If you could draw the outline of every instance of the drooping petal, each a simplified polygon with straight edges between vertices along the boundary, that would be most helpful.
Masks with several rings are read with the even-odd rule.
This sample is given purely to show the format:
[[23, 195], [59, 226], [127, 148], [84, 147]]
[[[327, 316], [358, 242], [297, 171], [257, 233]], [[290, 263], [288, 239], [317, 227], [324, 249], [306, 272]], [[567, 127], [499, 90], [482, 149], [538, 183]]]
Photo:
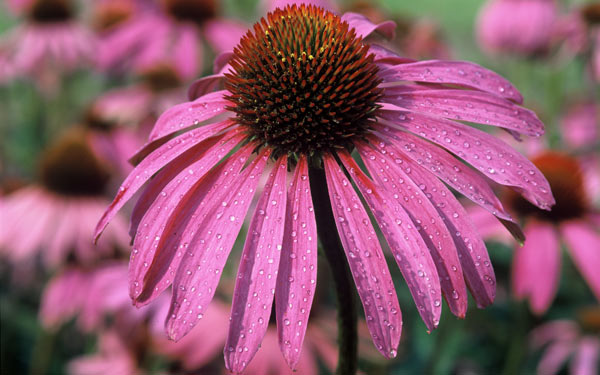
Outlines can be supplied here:
[[[276, 286], [286, 215], [286, 190], [287, 156], [279, 158], [271, 173], [256, 207], [252, 220], [248, 229], [248, 233], [242, 254], [234, 291], [229, 332], [224, 352], [226, 365], [229, 370], [237, 373], [242, 371], [255, 355], [267, 330], [272, 305]], [[290, 325], [291, 321], [285, 320], [282, 324]]]
[[[380, 186], [388, 191], [408, 213], [424, 241], [431, 254], [440, 278], [441, 287], [452, 313], [461, 318], [465, 316], [468, 303], [466, 288], [456, 246], [443, 219], [429, 200], [425, 195], [427, 186], [423, 184], [419, 186], [411, 180], [411, 168], [402, 169], [394, 163], [390, 165], [382, 155], [376, 156], [363, 142], [355, 143], [369, 172]], [[382, 154], [387, 153], [386, 144], [382, 141], [372, 139], [371, 145]]]
[[564, 222], [560, 228], [563, 237], [568, 245], [568, 249], [574, 262], [580, 271], [598, 300], [600, 300], [600, 236], [596, 230], [587, 222], [580, 220]]
[[436, 328], [441, 314], [441, 297], [440, 280], [431, 254], [426, 250], [427, 246], [417, 229], [416, 224], [400, 203], [394, 196], [395, 190], [389, 191], [383, 186], [375, 185], [359, 168], [347, 152], [337, 152], [340, 158], [368, 204], [386, 239], [402, 273], [425, 324], [430, 331]]
[[308, 175], [308, 164], [305, 156], [300, 156], [289, 191], [283, 244], [276, 288], [276, 310], [279, 345], [285, 359], [289, 366], [294, 369], [298, 363], [300, 356], [309, 318], [316, 285], [317, 271], [317, 237], [316, 224]]
[[[130, 231], [130, 236], [133, 238], [144, 215], [163, 190], [178, 174], [196, 160], [188, 157], [185, 153], [170, 163], [168, 168], [164, 168], [157, 173], [149, 182], [147, 186], [143, 191], [135, 205], [131, 216]], [[239, 134], [242, 129], [236, 128], [222, 135], [209, 138], [203, 141], [203, 154], [196, 157], [196, 159], [207, 157], [214, 160], [216, 155], [216, 161], [211, 165], [214, 165], [220, 160], [240, 141]], [[227, 148], [221, 149], [215, 145], [223, 146], [227, 144]]]
[[380, 33], [389, 39], [393, 39], [395, 35], [396, 22], [391, 21], [387, 21], [377, 24], [372, 23], [368, 18], [359, 13], [347, 12], [340, 19], [344, 22], [348, 22], [350, 29], [354, 28], [357, 36], [364, 39], [374, 32], [378, 32]]
[[554, 227], [550, 224], [533, 220], [525, 227], [526, 240], [523, 246], [516, 248], [513, 260], [513, 287], [515, 295], [520, 298], [529, 298], [532, 311], [537, 314], [543, 313], [550, 305], [555, 295], [558, 285], [560, 266], [560, 252], [558, 236]]
[[517, 190], [528, 200], [535, 205], [543, 209], [549, 209], [555, 202], [548, 183], [536, 166], [506, 143], [491, 135], [475, 128], [456, 122], [412, 112], [380, 110], [379, 115], [389, 125], [392, 130], [405, 129], [421, 136], [451, 151], [473, 166], [482, 173], [497, 183], [510, 186]]
[[171, 307], [166, 323], [166, 330], [169, 337], [176, 341], [182, 337], [202, 318], [204, 311], [214, 295], [222, 270], [243, 222], [257, 185], [270, 153], [270, 149], [265, 149], [246, 169], [236, 176], [229, 176], [231, 187], [219, 186], [215, 194], [207, 195], [199, 224], [194, 227], [196, 231], [187, 249], [185, 262], [182, 261], [177, 271], [173, 285], [173, 294]]
[[226, 106], [231, 104], [222, 97], [228, 92], [223, 90], [207, 94], [191, 102], [182, 103], [172, 107], [163, 113], [158, 119], [149, 136], [148, 141], [152, 142], [166, 136], [198, 124], [203, 121], [210, 119], [224, 112]]
[[523, 102], [523, 97], [519, 92], [509, 81], [497, 74], [476, 64], [464, 61], [427, 60], [411, 63], [395, 65], [381, 71], [379, 75], [385, 82], [410, 81], [457, 85], [472, 88], [490, 93], [513, 101], [519, 104]]
[[187, 151], [192, 150], [190, 157], [194, 159], [194, 155], [202, 155], [205, 151], [202, 146], [201, 142], [206, 139], [216, 134], [225, 128], [232, 125], [229, 120], [209, 125], [189, 131], [169, 141], [154, 151], [145, 158], [130, 173], [120, 187], [114, 199], [111, 203], [98, 223], [94, 236], [96, 241], [111, 219], [124, 204], [157, 172], [166, 165]]
[[544, 133], [544, 127], [533, 111], [521, 107], [508, 100], [486, 92], [470, 90], [446, 89], [431, 89], [425, 86], [409, 85], [403, 85], [397, 88], [386, 89], [383, 100], [411, 111], [421, 112], [454, 120], [466, 121], [506, 128], [531, 136], [539, 136]]
[[402, 324], [400, 309], [392, 279], [376, 234], [367, 213], [355, 191], [331, 155], [325, 154], [324, 159], [325, 170], [329, 194], [338, 232], [347, 257], [357, 290], [364, 307], [366, 320], [374, 343], [378, 350], [387, 358], [395, 357], [401, 333]]
[[[198, 184], [208, 185], [206, 181], [213, 179], [202, 180], [211, 169], [238, 144], [239, 138], [235, 137], [224, 140], [222, 136], [214, 140], [210, 139], [204, 142], [206, 148], [204, 153], [195, 161], [189, 160], [183, 168], [170, 170], [168, 183], [162, 186], [158, 185], [160, 191], [153, 186], [148, 186], [158, 193], [149, 203], [144, 203], [147, 207], [136, 233], [129, 265], [130, 279], [130, 294], [137, 305], [142, 305], [152, 300], [168, 286], [178, 265], [181, 260], [181, 256], [175, 258], [175, 253], [185, 251], [179, 248], [178, 240], [186, 234], [181, 227], [190, 217], [186, 212], [196, 206], [189, 201], [196, 201], [204, 195], [200, 192], [208, 190], [198, 188]], [[161, 177], [167, 171], [165, 170], [156, 177]], [[165, 270], [167, 264], [171, 274]], [[140, 200], [147, 197], [143, 194]]]
[[393, 131], [389, 128], [383, 128], [381, 132], [390, 140], [394, 140], [398, 149], [412, 159], [420, 166], [432, 173], [453, 188], [478, 205], [500, 218], [512, 220], [511, 216], [506, 212], [500, 201], [496, 196], [486, 180], [479, 174], [461, 162], [457, 160], [450, 154], [441, 148], [433, 146], [420, 138], [409, 133], [404, 133], [400, 134]]
[[[482, 308], [492, 303], [495, 297], [496, 278], [485, 245], [461, 204], [455, 199], [452, 193], [445, 185], [429, 172], [421, 168], [419, 164], [404, 154], [402, 148], [388, 147], [387, 152], [382, 154], [387, 160], [388, 165], [396, 164], [400, 168], [404, 168], [405, 172], [410, 171], [408, 177], [418, 186], [425, 186], [425, 195], [436, 208], [443, 219], [455, 242], [463, 272], [469, 288], [474, 297], [478, 307]], [[460, 299], [459, 294], [451, 293], [451, 299]]]

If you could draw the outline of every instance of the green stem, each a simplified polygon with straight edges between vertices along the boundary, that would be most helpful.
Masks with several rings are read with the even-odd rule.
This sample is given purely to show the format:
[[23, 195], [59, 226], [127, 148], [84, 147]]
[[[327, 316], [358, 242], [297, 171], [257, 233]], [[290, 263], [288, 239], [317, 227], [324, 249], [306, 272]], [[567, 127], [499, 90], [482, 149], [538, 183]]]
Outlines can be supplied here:
[[346, 259], [345, 254], [338, 235], [334, 217], [329, 199], [325, 171], [320, 168], [309, 167], [309, 175], [312, 197], [316, 219], [318, 235], [322, 245], [322, 249], [330, 266], [337, 298], [338, 312], [338, 338], [339, 352], [337, 374], [344, 375], [352, 375], [356, 373], [358, 364], [357, 350], [358, 344], [357, 319], [358, 320], [353, 280]]

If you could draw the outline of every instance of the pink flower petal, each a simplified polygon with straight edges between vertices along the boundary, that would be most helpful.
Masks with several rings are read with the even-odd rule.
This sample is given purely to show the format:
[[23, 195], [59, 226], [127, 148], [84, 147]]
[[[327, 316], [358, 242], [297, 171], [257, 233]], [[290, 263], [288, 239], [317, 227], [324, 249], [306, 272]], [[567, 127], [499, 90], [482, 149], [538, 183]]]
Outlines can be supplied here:
[[[172, 180], [184, 169], [190, 164], [190, 160], [186, 156], [177, 158], [170, 163], [168, 168], [164, 168], [157, 173], [149, 182], [136, 203], [132, 212], [129, 234], [133, 238], [143, 217], [148, 209], [158, 196], [166, 185]], [[212, 147], [220, 141], [222, 144], [229, 143], [228, 149], [234, 145], [230, 142], [242, 141], [238, 138], [241, 128], [236, 128], [229, 131], [222, 136], [215, 136], [204, 141], [203, 152], [202, 156], [209, 156], [207, 149]], [[225, 155], [220, 152], [217, 155]]]
[[388, 191], [408, 213], [414, 223], [419, 223], [416, 227], [430, 252], [440, 278], [441, 287], [452, 313], [459, 317], [464, 318], [467, 309], [468, 299], [456, 246], [442, 217], [426, 196], [427, 186], [423, 184], [419, 186], [411, 180], [411, 168], [407, 165], [405, 170], [394, 162], [390, 164], [381, 154], [387, 154], [388, 145], [374, 137], [370, 139], [373, 148], [380, 152], [378, 156], [363, 143], [355, 144], [360, 153], [369, 172], [380, 186]]
[[178, 26], [175, 32], [177, 33], [177, 38], [173, 41], [172, 52], [172, 60], [175, 67], [181, 78], [185, 80], [193, 78], [199, 73], [201, 67], [203, 56], [201, 43], [195, 26], [188, 24]]
[[572, 360], [570, 368], [570, 373], [574, 375], [594, 375], [598, 374], [598, 365], [600, 354], [600, 339], [596, 336], [591, 336], [591, 335], [581, 339], [576, 350], [574, 360]]
[[[495, 297], [496, 279], [485, 245], [461, 204], [454, 198], [452, 192], [440, 181], [427, 171], [421, 168], [418, 164], [403, 153], [401, 148], [386, 146], [386, 152], [380, 154], [387, 158], [387, 165], [395, 164], [404, 169], [408, 176], [416, 185], [425, 187], [425, 195], [436, 208], [443, 219], [454, 241], [459, 254], [459, 258], [467, 284], [477, 303], [478, 307], [482, 308], [492, 303]], [[460, 294], [450, 293], [452, 299], [460, 299]]]
[[[286, 215], [286, 189], [287, 157], [283, 156], [279, 158], [271, 173], [256, 207], [252, 220], [248, 229], [248, 233], [242, 254], [234, 291], [231, 313], [231, 321], [224, 353], [227, 368], [235, 373], [242, 372], [255, 355], [267, 330], [277, 279]], [[282, 324], [291, 325], [290, 321], [286, 319]]]
[[516, 296], [522, 298], [529, 298], [532, 311], [537, 314], [542, 314], [550, 305], [555, 295], [558, 285], [560, 266], [560, 250], [558, 236], [554, 227], [550, 224], [533, 220], [525, 227], [526, 240], [523, 246], [516, 248], [513, 263], [513, 288]]
[[580, 220], [564, 222], [560, 228], [563, 237], [568, 245], [569, 251], [574, 262], [579, 269], [591, 289], [598, 300], [600, 300], [600, 236], [597, 232], [598, 228], [594, 228], [587, 222]]
[[189, 244], [186, 254], [187, 258], [179, 265], [173, 284], [173, 294], [170, 312], [166, 322], [166, 330], [170, 338], [176, 341], [185, 335], [202, 317], [207, 306], [213, 298], [222, 270], [243, 222], [265, 164], [269, 157], [270, 149], [265, 149], [246, 169], [236, 176], [228, 176], [227, 180], [233, 186], [219, 185], [215, 186], [214, 194], [208, 194], [205, 198], [206, 205], [202, 210], [202, 219], [197, 226], [193, 226], [196, 232]]
[[113, 201], [109, 206], [100, 220], [96, 228], [94, 236], [96, 241], [108, 223], [122, 206], [137, 192], [139, 188], [153, 176], [157, 172], [166, 165], [189, 150], [194, 150], [186, 157], [194, 158], [194, 155], [200, 155], [204, 153], [202, 141], [214, 135], [225, 128], [233, 124], [229, 121], [212, 124], [189, 131], [169, 141], [143, 159], [141, 163], [130, 173], [121, 185], [117, 194]]
[[185, 236], [185, 228], [189, 214], [195, 207], [192, 202], [203, 196], [200, 192], [199, 183], [207, 187], [203, 190], [210, 188], [205, 181], [212, 178], [204, 178], [210, 170], [240, 142], [239, 134], [231, 138], [217, 137], [202, 142], [204, 153], [194, 161], [184, 159], [184, 165], [166, 168], [157, 175], [158, 184], [150, 186], [146, 189], [152, 191], [147, 195], [145, 190], [140, 198], [140, 202], [144, 199], [142, 206], [136, 204], [136, 213], [141, 214], [144, 209], [134, 241], [130, 262], [130, 293], [137, 305], [146, 304], [162, 292], [170, 283], [182, 257], [174, 254], [183, 250], [178, 246]]
[[543, 354], [537, 367], [537, 373], [545, 375], [553, 375], [558, 373], [573, 351], [574, 348], [572, 343], [560, 341], [551, 345]]
[[[213, 94], [212, 91], [216, 89], [219, 85], [223, 83], [224, 77], [223, 73], [219, 71], [219, 73], [203, 77], [193, 82], [188, 89], [187, 94], [189, 100], [196, 100], [205, 95], [209, 95]], [[227, 102], [227, 106], [231, 103]]]
[[377, 237], [368, 215], [353, 187], [331, 155], [324, 154], [324, 163], [330, 200], [337, 227], [363, 307], [371, 335], [377, 349], [387, 358], [394, 358], [401, 334], [402, 324], [400, 309], [392, 279]]
[[461, 162], [457, 160], [450, 154], [441, 148], [433, 146], [422, 139], [409, 133], [398, 133], [389, 128], [383, 128], [382, 131], [389, 140], [394, 140], [399, 150], [401, 150], [418, 164], [472, 201], [493, 214], [503, 219], [512, 220], [511, 216], [507, 213], [486, 180], [479, 174]]
[[393, 39], [395, 36], [396, 23], [392, 21], [387, 21], [377, 24], [372, 23], [368, 18], [359, 13], [347, 12], [340, 18], [344, 22], [348, 22], [350, 29], [354, 29], [357, 36], [364, 39], [374, 32], [378, 32], [389, 39]]
[[523, 97], [519, 92], [509, 81], [495, 73], [476, 64], [464, 61], [427, 60], [412, 63], [396, 65], [381, 71], [379, 75], [386, 82], [409, 81], [457, 85], [472, 88], [490, 93], [513, 101], [519, 104], [523, 102]]
[[539, 136], [544, 133], [544, 127], [533, 111], [518, 106], [512, 102], [497, 96], [485, 92], [469, 90], [445, 89], [431, 89], [425, 86], [410, 85], [404, 85], [397, 88], [386, 89], [384, 100], [391, 103], [412, 111], [425, 112], [430, 115], [456, 120], [466, 121], [501, 127], [532, 136]]
[[500, 184], [510, 186], [517, 190], [528, 200], [535, 205], [543, 209], [549, 209], [555, 202], [548, 183], [543, 175], [534, 164], [503, 141], [485, 132], [460, 123], [417, 113], [398, 110], [394, 111], [380, 110], [379, 115], [397, 133], [399, 129], [406, 129], [427, 139], [445, 148], [459, 156], [489, 178]]
[[213, 93], [207, 94], [193, 101], [180, 104], [170, 108], [159, 117], [149, 136], [149, 143], [176, 132], [184, 130], [201, 122], [212, 118], [224, 112], [226, 107], [231, 103], [223, 98], [227, 91], [219, 91]]
[[380, 227], [404, 277], [423, 320], [429, 330], [435, 329], [438, 325], [441, 312], [441, 294], [439, 278], [431, 253], [422, 251], [428, 247], [416, 229], [412, 219], [392, 193], [397, 192], [393, 186], [390, 191], [384, 186], [375, 185], [360, 169], [347, 152], [339, 152], [338, 155], [344, 164], [350, 175], [358, 187]]
[[276, 310], [279, 345], [284, 357], [290, 368], [295, 369], [299, 361], [315, 291], [317, 274], [317, 239], [316, 224], [308, 175], [308, 164], [305, 156], [300, 156], [289, 191], [283, 244], [276, 289]]

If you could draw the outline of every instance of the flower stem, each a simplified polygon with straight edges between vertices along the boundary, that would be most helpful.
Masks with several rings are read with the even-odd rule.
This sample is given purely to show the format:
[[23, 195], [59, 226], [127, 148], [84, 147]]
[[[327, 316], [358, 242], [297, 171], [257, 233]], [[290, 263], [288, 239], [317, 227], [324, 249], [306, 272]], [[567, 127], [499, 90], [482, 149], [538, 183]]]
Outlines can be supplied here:
[[337, 374], [342, 375], [352, 375], [356, 373], [358, 364], [357, 349], [358, 342], [356, 301], [353, 282], [346, 258], [337, 230], [334, 217], [329, 199], [325, 172], [322, 168], [309, 167], [309, 175], [312, 197], [316, 219], [318, 236], [321, 242], [322, 248], [330, 267], [337, 297], [338, 313], [338, 338], [339, 352]]

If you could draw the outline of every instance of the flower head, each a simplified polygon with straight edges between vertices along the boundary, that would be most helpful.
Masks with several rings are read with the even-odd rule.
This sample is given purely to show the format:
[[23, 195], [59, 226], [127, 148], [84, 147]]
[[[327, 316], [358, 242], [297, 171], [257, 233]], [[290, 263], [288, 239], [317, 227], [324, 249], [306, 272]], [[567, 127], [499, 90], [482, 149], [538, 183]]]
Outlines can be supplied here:
[[597, 335], [599, 329], [598, 322], [600, 312], [597, 307], [581, 311], [580, 315], [582, 326], [575, 321], [569, 320], [556, 320], [545, 323], [533, 330], [530, 335], [531, 346], [535, 349], [546, 347], [537, 367], [538, 374], [557, 374], [570, 358], [569, 373], [574, 374], [588, 375], [597, 374], [600, 357], [600, 340]]
[[25, 16], [26, 22], [5, 35], [2, 40], [4, 57], [0, 67], [0, 71], [10, 68], [17, 75], [27, 76], [31, 75], [48, 81], [49, 72], [61, 71], [70, 71], [89, 63], [92, 59], [95, 43], [95, 39], [87, 29], [77, 23], [75, 19], [76, 10], [71, 0], [33, 0], [15, 3], [12, 8]]
[[89, 238], [93, 232], [95, 221], [106, 205], [105, 199], [102, 195], [109, 177], [108, 169], [94, 152], [90, 144], [82, 132], [77, 131], [68, 134], [60, 139], [45, 152], [40, 162], [39, 183], [18, 190], [2, 198], [2, 224], [0, 228], [0, 250], [14, 262], [19, 262], [34, 258], [36, 254], [41, 253], [45, 265], [50, 268], [63, 264], [73, 258], [82, 264], [90, 264], [100, 257], [113, 254], [116, 249], [125, 249], [128, 245], [126, 226], [122, 218], [118, 218], [108, 237], [95, 249]]
[[[140, 162], [124, 183], [97, 227], [98, 236], [115, 213], [144, 183], [149, 182], [134, 210], [132, 218], [133, 249], [130, 265], [130, 293], [136, 305], [146, 305], [172, 284], [174, 297], [165, 327], [171, 339], [181, 339], [202, 317], [214, 294], [224, 266], [264, 172], [269, 174], [251, 219], [236, 282], [225, 358], [229, 370], [241, 372], [254, 356], [266, 332], [274, 298], [280, 349], [291, 368], [298, 363], [316, 285], [317, 235], [312, 195], [315, 188], [327, 189], [338, 232], [365, 311], [368, 327], [377, 349], [386, 357], [395, 356], [402, 326], [400, 308], [385, 257], [368, 213], [370, 209], [407, 283], [427, 328], [434, 329], [439, 323], [443, 295], [455, 316], [464, 317], [467, 306], [467, 284], [480, 307], [493, 302], [496, 282], [485, 246], [467, 215], [443, 181], [507, 222], [511, 220], [483, 176], [518, 190], [532, 203], [547, 209], [554, 202], [548, 184], [534, 165], [499, 139], [456, 120], [461, 120], [503, 127], [512, 132], [538, 136], [544, 127], [534, 114], [518, 105], [523, 98], [508, 81], [477, 65], [465, 62], [409, 60], [363, 39], [375, 32], [393, 36], [394, 23], [373, 24], [359, 14], [349, 13], [341, 17], [312, 6], [292, 6], [269, 13], [244, 36], [232, 54], [226, 55], [221, 73], [198, 80], [189, 91], [197, 99], [171, 108], [159, 118], [146, 145], [137, 155]], [[312, 187], [309, 172], [323, 168], [328, 186]], [[355, 151], [367, 168], [364, 172], [350, 154]], [[221, 83], [226, 90], [208, 92]], [[474, 167], [462, 163], [446, 149]], [[288, 169], [294, 173], [288, 182]]]

